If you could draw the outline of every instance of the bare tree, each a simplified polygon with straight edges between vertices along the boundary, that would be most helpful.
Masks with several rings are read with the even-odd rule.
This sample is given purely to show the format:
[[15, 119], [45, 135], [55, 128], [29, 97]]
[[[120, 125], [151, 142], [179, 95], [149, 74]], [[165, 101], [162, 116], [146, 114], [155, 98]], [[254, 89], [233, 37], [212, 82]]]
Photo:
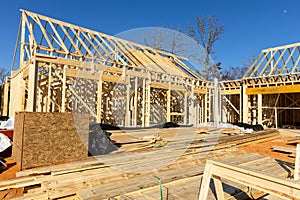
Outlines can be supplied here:
[[8, 74], [11, 73], [4, 68], [0, 68], [0, 85], [1, 85], [5, 82], [5, 78], [10, 75]]
[[236, 67], [231, 66], [224, 70], [222, 70], [221, 80], [230, 80], [241, 79], [248, 69], [254, 62], [256, 58], [257, 57], [255, 53], [251, 53], [253, 54], [249, 55], [243, 63], [241, 67], [236, 66]]
[[[187, 44], [187, 42], [181, 32], [178, 32], [174, 30], [176, 29], [172, 29], [160, 27], [158, 28], [153, 29], [153, 31], [148, 33], [149, 34], [144, 37], [144, 42], [146, 45], [151, 47], [157, 49], [170, 52], [171, 53], [180, 55], [185, 54], [186, 50], [185, 47]], [[181, 30], [180, 26], [176, 27], [177, 30]]]
[[204, 71], [201, 72], [203, 77], [207, 79], [208, 80], [212, 80], [215, 78], [220, 78], [221, 72], [220, 73], [221, 68], [220, 63], [215, 64], [213, 61], [213, 57], [215, 53], [214, 49], [216, 41], [220, 40], [220, 36], [224, 33], [224, 25], [218, 25], [218, 21], [215, 15], [210, 16], [206, 17], [208, 18], [202, 17], [201, 18], [197, 16], [194, 23], [190, 23], [188, 27], [187, 34], [197, 41], [198, 44], [203, 46], [204, 50], [204, 59], [199, 57], [198, 62], [201, 63], [204, 67]]

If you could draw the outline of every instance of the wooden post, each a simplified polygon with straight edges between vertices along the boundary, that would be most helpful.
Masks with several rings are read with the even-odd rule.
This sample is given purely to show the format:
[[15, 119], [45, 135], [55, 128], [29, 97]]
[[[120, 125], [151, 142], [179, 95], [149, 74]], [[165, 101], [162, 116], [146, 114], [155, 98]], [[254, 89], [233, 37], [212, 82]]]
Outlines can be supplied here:
[[256, 108], [252, 110], [252, 118], [251, 123], [252, 125], [257, 124], [257, 100], [256, 95], [253, 95], [252, 101], [253, 105], [254, 108]]
[[3, 85], [3, 91], [4, 89], [3, 94], [4, 92], [3, 97], [3, 105], [2, 116], [9, 116], [9, 83], [6, 79]]
[[[191, 87], [191, 92], [189, 97], [187, 98], [190, 99], [191, 103], [191, 106], [190, 104], [188, 112], [187, 114], [189, 117], [188, 123], [190, 124], [194, 124], [195, 125], [199, 123], [199, 115], [200, 117], [199, 108], [199, 103], [201, 103], [197, 101], [197, 98], [194, 92], [194, 86]], [[187, 95], [187, 92], [186, 93]]]
[[38, 70], [38, 66], [35, 60], [34, 60], [33, 64], [29, 66], [29, 70], [28, 85], [28, 103], [26, 109], [26, 111], [33, 112], [37, 111], [36, 110], [36, 106], [37, 92]]
[[98, 84], [97, 87], [97, 123], [101, 123], [101, 119], [102, 107], [102, 73], [100, 73], [99, 78]]
[[184, 124], [187, 124], [188, 122], [187, 117], [188, 119], [188, 114], [187, 110], [188, 108], [188, 98], [187, 91], [185, 91], [184, 94]]
[[277, 130], [278, 127], [278, 121], [277, 117], [278, 119], [277, 114], [277, 107], [275, 107], [274, 109], [275, 111], [275, 115], [274, 113], [275, 117], [275, 126]]
[[207, 118], [208, 108], [208, 100], [206, 99], [208, 99], [207, 95], [208, 97], [208, 92], [206, 92], [206, 94], [204, 96], [204, 106], [202, 106], [202, 107], [204, 114], [203, 118], [204, 116], [204, 118], [202, 122], [205, 123], [207, 122]]
[[170, 85], [169, 83], [169, 87], [167, 91], [167, 122], [170, 122], [171, 120], [171, 111], [170, 113], [171, 109], [170, 106], [171, 108], [171, 92]]
[[240, 91], [239, 98], [239, 122], [242, 122], [243, 114], [243, 105], [242, 101], [243, 97], [243, 91], [242, 93], [243, 90], [241, 86], [240, 89], [241, 93]]
[[211, 163], [206, 162], [206, 163], [203, 176], [202, 179], [200, 189], [199, 196], [198, 200], [205, 200], [207, 199], [210, 183], [210, 181], [212, 177], [212, 167], [213, 167]]
[[295, 160], [294, 175], [294, 180], [299, 180], [299, 169], [300, 165], [299, 167], [300, 163], [300, 144], [297, 144], [296, 149], [296, 156]]
[[135, 89], [134, 104], [134, 117], [133, 124], [136, 128], [137, 124], [137, 115], [138, 99], [138, 77], [135, 77]]
[[26, 26], [24, 17], [26, 17], [24, 13], [22, 11], [21, 24], [21, 33], [20, 48], [20, 65], [21, 69], [24, 61], [24, 56], [25, 42], [25, 38]]
[[213, 111], [214, 127], [217, 128], [219, 127], [219, 122], [220, 118], [219, 113], [219, 100], [218, 83], [218, 79], [215, 78], [214, 81], [214, 85], [213, 102]]
[[145, 113], [146, 105], [146, 80], [147, 79], [143, 78], [143, 83], [142, 96], [143, 100], [142, 103], [143, 101], [142, 110], [142, 127], [145, 127], [145, 120], [146, 116], [145, 115], [146, 111]]
[[52, 90], [51, 92], [52, 75], [52, 64], [49, 64], [48, 80], [47, 100], [46, 111], [46, 112], [50, 112], [51, 110], [51, 96], [52, 94], [51, 95]]
[[125, 126], [128, 127], [130, 126], [131, 117], [130, 116], [130, 87], [131, 89], [130, 80], [130, 76], [127, 76], [126, 79], [126, 107], [125, 122]]
[[147, 85], [147, 95], [146, 110], [146, 118], [145, 122], [146, 120], [145, 126], [150, 126], [150, 111], [151, 101], [150, 103], [151, 99], [151, 83], [150, 81]]
[[[228, 111], [225, 105], [226, 105], [226, 102], [223, 95], [221, 95], [221, 121], [223, 122], [227, 122], [228, 120], [227, 116], [225, 115], [229, 112]], [[231, 112], [229, 115], [229, 122], [231, 121], [230, 119], [232, 114]]]
[[246, 90], [247, 86], [243, 86], [242, 93], [242, 100], [243, 104], [242, 108], [244, 109], [242, 109], [243, 113], [243, 123], [248, 123], [248, 95], [246, 94]]
[[220, 200], [225, 200], [224, 193], [222, 185], [221, 178], [217, 176], [214, 176], [213, 179], [214, 183], [217, 196], [217, 199]]
[[150, 103], [151, 99], [151, 74], [149, 71], [148, 76], [148, 80], [146, 84], [146, 89], [147, 87], [146, 94], [146, 99], [145, 103], [146, 101], [145, 109], [146, 107], [145, 112], [146, 112], [145, 115], [146, 119], [145, 117], [145, 126], [150, 126], [150, 111], [151, 101]]
[[65, 112], [66, 110], [66, 86], [67, 88], [66, 83], [66, 67], [68, 66], [64, 65], [63, 69], [63, 73], [62, 88], [62, 99], [61, 108], [61, 112]]
[[258, 94], [257, 97], [257, 120], [258, 124], [262, 124], [262, 94]]

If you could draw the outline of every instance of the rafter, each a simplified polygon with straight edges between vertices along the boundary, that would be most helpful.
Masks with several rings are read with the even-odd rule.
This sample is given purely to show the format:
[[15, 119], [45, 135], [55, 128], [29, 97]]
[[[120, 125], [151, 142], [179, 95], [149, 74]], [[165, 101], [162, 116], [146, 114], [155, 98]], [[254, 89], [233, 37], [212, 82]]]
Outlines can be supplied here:
[[173, 60], [181, 60], [186, 58], [170, 53], [159, 50], [115, 37], [75, 25], [24, 10], [22, 10], [22, 19], [23, 19], [27, 29], [23, 48], [24, 52], [28, 52], [31, 54], [26, 57], [22, 57], [23, 61], [28, 61], [31, 57], [37, 53], [89, 62], [102, 63], [106, 63], [110, 66], [129, 69], [135, 68], [143, 71], [152, 71], [156, 72], [176, 74], [180, 76], [188, 76], [192, 78], [200, 78], [193, 70], [188, 67], [185, 63], [181, 62], [179, 67]]
[[291, 44], [262, 50], [260, 54], [244, 75], [243, 78], [247, 78], [262, 77], [278, 75], [293, 75], [299, 72], [299, 66], [298, 66], [300, 59], [300, 43]]

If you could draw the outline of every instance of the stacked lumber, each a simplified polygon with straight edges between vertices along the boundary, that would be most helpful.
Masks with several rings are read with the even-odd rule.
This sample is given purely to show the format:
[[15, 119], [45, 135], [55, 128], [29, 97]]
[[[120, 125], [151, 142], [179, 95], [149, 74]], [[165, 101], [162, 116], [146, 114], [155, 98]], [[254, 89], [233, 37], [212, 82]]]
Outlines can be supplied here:
[[[248, 154], [226, 159], [221, 159], [234, 165], [250, 168], [250, 169], [265, 173], [271, 173], [278, 176], [283, 177], [287, 177], [288, 173], [285, 169], [280, 166], [283, 165], [289, 170], [293, 170], [293, 165], [290, 163], [286, 163], [274, 160], [269, 157], [256, 154]], [[164, 198], [162, 199], [167, 199], [166, 197], [167, 193], [169, 199], [198, 199], [198, 193], [202, 175], [196, 176], [164, 184], [164, 188], [163, 192]], [[253, 190], [255, 189], [250, 190], [249, 187], [245, 187], [244, 185], [235, 183], [229, 180], [222, 179], [225, 195], [224, 193], [225, 199], [249, 199], [250, 196], [256, 199], [264, 194], [259, 191]], [[145, 197], [148, 199], [159, 199], [159, 185], [154, 187], [145, 189], [132, 192], [115, 197], [117, 199], [145, 199]], [[215, 199], [214, 193], [215, 193], [214, 187], [210, 187], [212, 191], [209, 192], [208, 199]], [[90, 189], [85, 189], [86, 192]]]
[[52, 166], [30, 169], [16, 173], [18, 178], [8, 181], [0, 182], [0, 191], [18, 188], [24, 188], [24, 195], [16, 199], [66, 199], [70, 198], [75, 199], [104, 199], [110, 197], [120, 197], [126, 194], [135, 194], [139, 191], [157, 191], [158, 181], [156, 177], [159, 177], [162, 183], [173, 187], [176, 184], [183, 185], [188, 182], [198, 185], [197, 192], [199, 189], [199, 182], [203, 173], [205, 161], [209, 158], [217, 159], [224, 158], [235, 158], [240, 155], [247, 154], [235, 147], [272, 139], [278, 137], [279, 133], [273, 130], [269, 130], [257, 132], [251, 134], [235, 135], [230, 136], [221, 134], [221, 130], [213, 130], [208, 134], [199, 134], [199, 130], [192, 128], [183, 129], [168, 129], [168, 133], [179, 131], [179, 135], [173, 140], [167, 140], [167, 145], [160, 148], [149, 147], [141, 151], [140, 147], [129, 152], [123, 151], [118, 151], [112, 154], [90, 157], [80, 161]]

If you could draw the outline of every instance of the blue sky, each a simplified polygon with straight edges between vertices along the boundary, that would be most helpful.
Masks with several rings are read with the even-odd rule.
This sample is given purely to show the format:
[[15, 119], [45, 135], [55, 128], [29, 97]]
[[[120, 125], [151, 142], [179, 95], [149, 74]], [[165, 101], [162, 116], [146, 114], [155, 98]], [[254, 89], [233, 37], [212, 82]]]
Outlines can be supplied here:
[[144, 1], [138, 0], [129, 0], [125, 1], [117, 0], [113, 1], [91, 0], [80, 1], [72, 0], [12, 0], [8, 1], [2, 0], [0, 3], [0, 67], [4, 67], [10, 69], [19, 24], [21, 8], [45, 15], [112, 35], [134, 28], [164, 26], [166, 27], [180, 25], [186, 26], [188, 22], [192, 22], [196, 16], [206, 16], [214, 14], [218, 17], [220, 24], [224, 24], [225, 28], [225, 33], [216, 44], [216, 62], [222, 62], [222, 67], [235, 66], [241, 66], [244, 60], [253, 53], [259, 54], [262, 49], [296, 42], [300, 42], [300, 23], [299, 19], [300, 1], [296, 0], [187, 0], [183, 1], [161, 0]]

